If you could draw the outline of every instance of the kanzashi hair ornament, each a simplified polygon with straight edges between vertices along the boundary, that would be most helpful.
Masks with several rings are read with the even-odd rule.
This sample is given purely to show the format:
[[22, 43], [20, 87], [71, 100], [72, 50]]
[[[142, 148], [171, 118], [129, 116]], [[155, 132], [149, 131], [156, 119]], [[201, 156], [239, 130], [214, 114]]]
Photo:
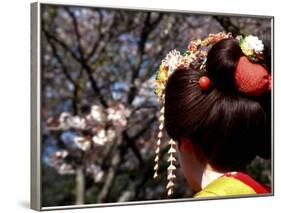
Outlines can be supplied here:
[[264, 46], [262, 42], [258, 37], [250, 35], [248, 36], [242, 36], [240, 35], [235, 38], [239, 41], [239, 43], [240, 47], [245, 56], [247, 56], [249, 60], [253, 61], [254, 62], [258, 62], [258, 61], [263, 59], [264, 57], [263, 53], [264, 47]]
[[208, 77], [204, 75], [205, 76], [202, 76], [198, 79], [200, 80], [189, 80], [189, 83], [196, 84], [198, 85], [201, 90], [205, 91], [209, 89], [211, 85], [211, 80], [208, 78], [210, 77]]
[[198, 84], [199, 82], [199, 87], [203, 90], [208, 90], [210, 88], [211, 84], [211, 80], [206, 76], [202, 76], [202, 78], [201, 76], [199, 80]]
[[[206, 38], [202, 40], [200, 39], [196, 39], [190, 42], [186, 50], [182, 55], [179, 51], [175, 50], [170, 51], [162, 61], [160, 66], [156, 74], [156, 85], [155, 92], [158, 97], [158, 100], [160, 104], [159, 127], [157, 136], [157, 140], [155, 152], [154, 167], [154, 178], [157, 178], [159, 176], [158, 169], [159, 171], [160, 149], [162, 142], [163, 137], [164, 121], [164, 114], [165, 88], [169, 77], [176, 69], [181, 67], [187, 69], [191, 67], [198, 67], [202, 70], [205, 70], [205, 65], [207, 57], [207, 53], [204, 48], [214, 44], [223, 39], [232, 38], [231, 33], [220, 32], [216, 34], [211, 34]], [[170, 196], [173, 194], [175, 185], [174, 181], [176, 177], [175, 173], [176, 169], [175, 162], [176, 164], [176, 156], [175, 158], [176, 150], [176, 142], [171, 139], [168, 143], [169, 147], [168, 156], [167, 180], [168, 182], [166, 187], [168, 196]], [[196, 82], [202, 90], [206, 90], [210, 87], [211, 83], [210, 79], [206, 76], [203, 76]]]

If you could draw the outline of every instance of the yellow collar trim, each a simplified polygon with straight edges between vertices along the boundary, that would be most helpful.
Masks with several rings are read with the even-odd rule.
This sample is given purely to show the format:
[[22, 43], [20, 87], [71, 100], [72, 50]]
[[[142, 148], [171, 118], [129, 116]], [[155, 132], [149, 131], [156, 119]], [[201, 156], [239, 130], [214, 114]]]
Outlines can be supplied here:
[[257, 193], [250, 187], [244, 183], [232, 177], [229, 177], [221, 176], [209, 184], [202, 190], [193, 196], [196, 197], [205, 197], [222, 196], [241, 195], [253, 194]]

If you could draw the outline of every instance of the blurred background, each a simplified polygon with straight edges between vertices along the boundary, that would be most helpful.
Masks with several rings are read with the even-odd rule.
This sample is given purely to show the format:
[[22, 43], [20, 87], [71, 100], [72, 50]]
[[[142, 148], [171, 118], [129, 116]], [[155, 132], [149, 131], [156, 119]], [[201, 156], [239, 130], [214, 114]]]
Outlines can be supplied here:
[[[155, 73], [161, 61], [170, 50], [175, 49], [184, 52], [190, 39], [206, 37], [210, 33], [216, 33], [221, 31], [232, 32], [234, 36], [238, 34], [255, 35], [262, 39], [265, 45], [270, 49], [271, 37], [271, 19], [260, 18], [200, 15], [196, 14], [95, 8], [91, 7], [80, 7], [44, 4], [41, 11], [42, 59], [42, 186], [43, 200], [42, 207], [54, 206], [153, 200], [166, 199], [166, 158], [167, 144], [163, 144], [161, 153], [160, 176], [158, 180], [153, 180], [154, 151], [157, 136], [159, 107], [154, 90], [154, 83]], [[253, 177], [265, 184], [271, 184], [271, 162], [257, 157], [247, 169]], [[192, 198], [193, 194], [178, 168], [174, 198]]]

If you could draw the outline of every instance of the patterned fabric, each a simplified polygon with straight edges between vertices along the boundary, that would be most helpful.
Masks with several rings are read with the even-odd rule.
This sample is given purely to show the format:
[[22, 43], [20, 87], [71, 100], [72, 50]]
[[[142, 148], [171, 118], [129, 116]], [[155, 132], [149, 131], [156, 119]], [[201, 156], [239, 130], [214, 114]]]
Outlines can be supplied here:
[[220, 177], [213, 181], [209, 184], [201, 191], [194, 195], [195, 199], [197, 197], [203, 197], [224, 196], [247, 195], [256, 194], [266, 194], [271, 192], [270, 188], [264, 186], [254, 180], [254, 179], [247, 175], [243, 173], [239, 172], [235, 173], [228, 173]]
[[237, 88], [240, 92], [253, 96], [259, 96], [265, 92], [271, 90], [271, 80], [272, 82], [271, 76], [267, 70], [262, 65], [251, 62], [246, 56], [242, 56], [239, 60], [236, 68], [235, 75], [235, 79]]

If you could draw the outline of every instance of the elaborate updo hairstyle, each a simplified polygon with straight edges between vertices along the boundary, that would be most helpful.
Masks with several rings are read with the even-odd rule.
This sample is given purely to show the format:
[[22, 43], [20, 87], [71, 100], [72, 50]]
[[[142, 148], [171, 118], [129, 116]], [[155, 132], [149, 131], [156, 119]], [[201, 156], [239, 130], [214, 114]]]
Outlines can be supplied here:
[[[232, 38], [219, 41], [209, 51], [206, 64], [206, 71], [194, 68], [187, 70], [183, 68], [179, 68], [169, 77], [165, 92], [165, 124], [168, 134], [173, 140], [178, 141], [186, 137], [202, 152], [211, 166], [218, 170], [242, 170], [248, 164], [258, 155], [264, 158], [269, 158], [271, 153], [270, 91], [258, 97], [251, 97], [241, 93], [236, 89], [234, 78], [234, 73], [239, 59], [243, 54], [238, 41]], [[211, 89], [205, 91], [201, 90], [198, 85], [198, 81], [201, 76], [208, 76], [212, 83]], [[265, 60], [260, 62], [263, 66], [270, 67], [270, 63], [267, 63]]]

